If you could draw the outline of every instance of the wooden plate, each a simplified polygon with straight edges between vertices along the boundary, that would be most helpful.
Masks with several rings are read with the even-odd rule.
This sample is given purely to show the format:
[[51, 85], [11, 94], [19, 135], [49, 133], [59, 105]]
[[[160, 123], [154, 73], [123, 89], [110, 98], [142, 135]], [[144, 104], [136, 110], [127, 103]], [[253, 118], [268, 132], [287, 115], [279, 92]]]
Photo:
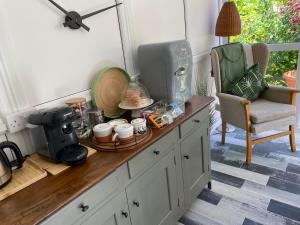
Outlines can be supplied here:
[[101, 71], [94, 79], [92, 85], [92, 100], [93, 104], [104, 111], [104, 116], [112, 118], [117, 117], [123, 114], [124, 110], [120, 109], [118, 106], [126, 92], [130, 78], [126, 71], [120, 68], [113, 67], [111, 68], [106, 68]]

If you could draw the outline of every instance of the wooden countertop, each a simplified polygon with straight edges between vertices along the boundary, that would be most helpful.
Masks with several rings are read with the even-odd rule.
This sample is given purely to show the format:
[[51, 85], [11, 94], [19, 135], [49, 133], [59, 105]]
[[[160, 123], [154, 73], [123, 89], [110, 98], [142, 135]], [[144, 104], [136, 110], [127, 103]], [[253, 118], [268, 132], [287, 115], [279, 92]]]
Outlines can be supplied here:
[[49, 176], [16, 193], [0, 202], [0, 224], [11, 225], [30, 225], [37, 224], [53, 214], [82, 193], [100, 181], [130, 159], [149, 146], [183, 122], [208, 105], [215, 100], [211, 97], [200, 97], [194, 96], [187, 105], [185, 115], [177, 120], [172, 124], [162, 129], [157, 129], [153, 130], [152, 138], [141, 146], [135, 149], [116, 153], [104, 152], [99, 152], [88, 158], [87, 162], [77, 167], [73, 167], [58, 175], [54, 176]]

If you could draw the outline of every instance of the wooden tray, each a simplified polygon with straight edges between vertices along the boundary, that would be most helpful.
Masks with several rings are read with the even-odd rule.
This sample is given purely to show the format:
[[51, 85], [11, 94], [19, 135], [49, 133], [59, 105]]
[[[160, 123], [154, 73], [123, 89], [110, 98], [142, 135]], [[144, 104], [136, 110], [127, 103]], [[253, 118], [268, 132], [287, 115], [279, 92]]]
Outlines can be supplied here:
[[[56, 164], [50, 161], [45, 157], [38, 155], [40, 154], [34, 153], [29, 158], [42, 168], [52, 175], [56, 175], [64, 171], [70, 167], [64, 164]], [[88, 149], [88, 157], [96, 153], [97, 151], [94, 149], [87, 147]]]
[[0, 189], [0, 201], [17, 192], [25, 188], [43, 178], [47, 176], [47, 172], [40, 167], [29, 158], [27, 158], [23, 164], [23, 168], [15, 170], [14, 169], [11, 181], [7, 185]]
[[90, 136], [86, 144], [87, 145], [99, 151], [115, 152], [124, 151], [130, 150], [135, 148], [139, 145], [151, 139], [152, 135], [152, 131], [151, 129], [147, 129], [147, 131], [145, 134], [141, 135], [134, 135], [134, 138], [131, 139], [125, 142], [111, 142], [101, 143], [97, 142], [97, 141], [94, 136]]

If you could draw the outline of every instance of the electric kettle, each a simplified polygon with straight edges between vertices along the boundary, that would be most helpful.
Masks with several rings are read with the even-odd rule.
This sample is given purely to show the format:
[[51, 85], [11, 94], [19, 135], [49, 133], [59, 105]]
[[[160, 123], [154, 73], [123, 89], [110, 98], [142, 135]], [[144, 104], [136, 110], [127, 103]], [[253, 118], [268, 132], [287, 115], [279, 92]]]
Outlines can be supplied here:
[[[0, 143], [0, 188], [8, 184], [12, 177], [12, 167], [16, 166], [17, 168], [21, 168], [23, 164], [24, 159], [21, 152], [19, 148], [16, 144], [12, 142], [7, 141], [5, 142]], [[14, 153], [16, 157], [16, 165], [13, 165], [9, 160], [5, 152], [4, 153], [4, 149], [11, 149]]]

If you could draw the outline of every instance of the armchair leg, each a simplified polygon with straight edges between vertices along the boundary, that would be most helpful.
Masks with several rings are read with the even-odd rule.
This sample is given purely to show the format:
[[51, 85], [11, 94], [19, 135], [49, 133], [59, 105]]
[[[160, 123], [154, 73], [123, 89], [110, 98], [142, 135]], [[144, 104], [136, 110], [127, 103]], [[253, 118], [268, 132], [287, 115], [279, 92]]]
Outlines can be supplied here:
[[291, 132], [289, 136], [291, 151], [294, 152], [296, 151], [295, 136], [295, 129], [293, 125], [290, 125], [289, 127], [289, 131]]
[[223, 122], [222, 120], [222, 138], [221, 143], [224, 144], [225, 144], [226, 134], [226, 126], [227, 126], [226, 122]]
[[247, 130], [246, 133], [246, 162], [244, 162], [248, 165], [250, 165], [252, 160], [252, 147], [251, 132]]

